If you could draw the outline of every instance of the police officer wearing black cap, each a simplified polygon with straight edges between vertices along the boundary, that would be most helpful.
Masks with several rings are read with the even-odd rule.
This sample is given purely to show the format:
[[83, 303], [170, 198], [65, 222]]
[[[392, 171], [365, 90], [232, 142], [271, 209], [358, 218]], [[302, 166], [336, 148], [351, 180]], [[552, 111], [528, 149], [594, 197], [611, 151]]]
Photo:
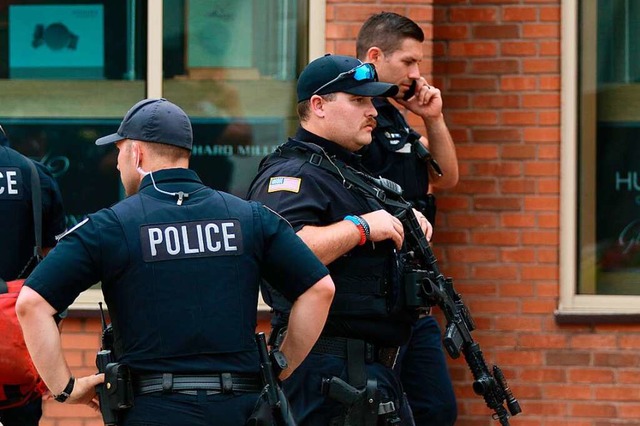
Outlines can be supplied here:
[[[32, 188], [32, 169], [30, 163], [35, 165], [39, 181], [41, 196], [41, 213], [42, 227], [41, 231], [43, 256], [56, 245], [55, 236], [65, 230], [65, 219], [61, 195], [57, 183], [46, 167], [40, 163], [32, 161], [8, 146], [9, 142], [2, 126], [0, 127], [0, 279], [10, 281], [27, 276], [36, 263], [34, 250], [35, 240]], [[0, 408], [0, 422], [6, 426], [34, 426], [38, 424], [42, 414], [41, 384], [34, 383], [34, 387], [29, 390], [31, 396], [26, 404], [11, 408]], [[15, 383], [6, 383], [0, 376], [0, 386], [4, 388], [2, 393], [9, 399], [10, 391], [5, 386], [16, 388]]]
[[17, 310], [29, 350], [45, 381], [59, 402], [82, 403], [97, 409], [95, 386], [105, 380], [102, 374], [75, 379], [65, 360], [51, 317], [71, 304], [78, 294], [100, 281], [113, 325], [117, 360], [131, 371], [135, 396], [133, 407], [123, 413], [123, 425], [243, 425], [254, 407], [262, 384], [259, 379], [259, 357], [254, 341], [259, 282], [263, 276], [293, 303], [289, 332], [280, 350], [289, 363], [279, 376], [282, 380], [296, 370], [322, 330], [334, 290], [327, 270], [281, 218], [267, 208], [206, 187], [188, 166], [193, 134], [188, 116], [178, 107], [164, 99], [146, 99], [133, 106], [125, 116], [117, 133], [96, 140], [97, 145], [115, 143], [118, 150], [118, 169], [128, 198], [89, 216], [63, 237], [56, 249], [32, 274], [18, 299]]
[[[249, 198], [261, 201], [285, 217], [300, 236], [329, 269], [336, 284], [336, 293], [325, 328], [309, 356], [295, 373], [283, 383], [294, 413], [302, 425], [375, 425], [382, 417], [391, 424], [400, 420], [404, 424], [412, 424], [399, 382], [392, 369], [399, 346], [407, 342], [414, 317], [412, 313], [393, 309], [393, 294], [397, 294], [399, 273], [396, 250], [402, 246], [404, 235], [402, 224], [375, 200], [364, 196], [342, 175], [347, 166], [362, 172], [360, 157], [356, 152], [371, 142], [371, 133], [376, 125], [376, 111], [371, 101], [373, 96], [392, 96], [399, 90], [394, 85], [377, 82], [375, 67], [351, 57], [327, 55], [311, 62], [300, 75], [297, 88], [298, 109], [301, 125], [296, 134], [263, 161], [249, 191]], [[272, 323], [275, 335], [289, 334], [285, 327], [290, 305], [274, 288], [267, 288], [264, 294], [275, 311]], [[430, 226], [422, 214], [417, 213], [423, 230], [429, 232]]]

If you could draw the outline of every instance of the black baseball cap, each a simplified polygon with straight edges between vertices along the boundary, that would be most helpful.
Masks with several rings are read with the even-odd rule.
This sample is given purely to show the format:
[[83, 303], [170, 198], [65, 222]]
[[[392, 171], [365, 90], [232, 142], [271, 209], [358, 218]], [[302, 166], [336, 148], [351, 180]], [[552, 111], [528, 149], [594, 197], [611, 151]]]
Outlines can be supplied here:
[[126, 139], [130, 139], [171, 145], [191, 150], [193, 142], [192, 126], [188, 116], [182, 109], [164, 98], [158, 99], [145, 99], [137, 103], [127, 112], [116, 133], [96, 139], [96, 145], [104, 145], [117, 142]]
[[[379, 96], [388, 97], [394, 96], [398, 91], [398, 87], [393, 84], [378, 82], [373, 64], [364, 64], [355, 57], [328, 54], [309, 63], [299, 77], [297, 85], [297, 93], [298, 103], [309, 99], [315, 94], [321, 95], [340, 92], [369, 97], [375, 97]], [[361, 66], [367, 71], [371, 70], [371, 73], [363, 73], [366, 78], [355, 78], [359, 74], [352, 71]]]

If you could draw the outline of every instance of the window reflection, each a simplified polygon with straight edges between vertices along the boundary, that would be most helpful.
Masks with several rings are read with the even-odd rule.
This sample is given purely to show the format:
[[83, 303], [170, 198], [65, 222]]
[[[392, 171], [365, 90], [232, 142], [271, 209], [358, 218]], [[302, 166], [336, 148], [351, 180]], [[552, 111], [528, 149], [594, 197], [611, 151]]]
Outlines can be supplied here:
[[164, 0], [165, 11], [171, 10], [177, 13], [165, 14], [164, 27], [164, 95], [183, 107], [200, 129], [195, 134], [192, 166], [201, 176], [206, 185], [244, 197], [261, 158], [285, 141], [287, 135], [292, 133], [296, 122], [295, 105], [296, 68], [301, 61], [298, 31], [306, 24], [300, 17], [304, 11], [300, 1], [268, 0], [257, 2], [250, 0]]
[[640, 32], [640, 2], [626, 0], [602, 0], [595, 2], [581, 2], [581, 52], [582, 74], [581, 78], [580, 193], [580, 238], [581, 260], [579, 294], [624, 295], [639, 295], [640, 290], [640, 170], [637, 159], [640, 155], [640, 116], [637, 108], [640, 104], [640, 50], [635, 42]]
[[8, 133], [11, 146], [26, 155], [46, 164], [54, 174], [60, 187], [68, 216], [68, 225], [72, 225], [89, 213], [112, 204], [122, 197], [119, 184], [114, 151], [93, 145], [98, 136], [113, 132], [130, 106], [145, 97], [147, 10], [147, 0], [91, 0], [81, 1], [21, 0], [0, 2], [0, 106], [0, 121]]

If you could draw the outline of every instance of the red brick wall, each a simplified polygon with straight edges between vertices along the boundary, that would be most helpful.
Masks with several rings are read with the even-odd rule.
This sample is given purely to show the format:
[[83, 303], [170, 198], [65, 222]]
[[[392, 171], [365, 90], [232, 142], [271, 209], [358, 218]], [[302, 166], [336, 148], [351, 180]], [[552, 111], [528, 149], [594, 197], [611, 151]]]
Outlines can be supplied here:
[[[558, 325], [554, 317], [559, 291], [560, 50], [560, 0], [416, 0], [382, 1], [364, 0], [342, 1], [327, 0], [326, 51], [354, 55], [354, 38], [364, 18], [380, 10], [404, 13], [421, 24], [430, 42], [425, 43], [424, 73], [443, 93], [446, 118], [456, 143], [462, 177], [457, 188], [440, 194], [438, 228], [434, 241], [442, 270], [454, 278], [456, 286], [471, 309], [478, 327], [473, 336], [481, 345], [488, 363], [499, 363], [524, 411], [510, 422], [514, 426], [595, 426], [640, 424], [640, 326], [608, 325]], [[98, 333], [98, 321], [70, 319], [65, 324], [63, 339], [75, 374], [92, 372]], [[471, 392], [471, 376], [463, 361], [449, 362], [459, 402], [459, 426], [496, 425], [482, 400]], [[44, 426], [87, 426], [100, 424], [88, 409], [46, 403]]]
[[[100, 342], [99, 341], [101, 327], [99, 318], [68, 318], [63, 322], [62, 343], [65, 350], [65, 356], [74, 375], [78, 377], [96, 373], [95, 358]], [[64, 405], [51, 400], [44, 403], [44, 414], [40, 426], [102, 426], [101, 417], [88, 407], [83, 405]]]
[[[434, 243], [443, 271], [454, 278], [455, 285], [472, 311], [479, 329], [473, 333], [488, 361], [501, 365], [524, 412], [511, 420], [512, 425], [579, 426], [640, 425], [639, 326], [611, 325], [557, 325], [554, 315], [559, 295], [559, 281], [560, 77], [561, 0], [497, 0], [341, 1], [327, 0], [327, 52], [354, 55], [354, 38], [364, 18], [381, 10], [403, 13], [420, 23], [432, 43], [426, 43], [423, 71], [443, 93], [446, 119], [456, 143], [461, 175], [460, 184], [453, 190], [440, 193], [438, 225]], [[449, 362], [460, 406], [458, 426], [496, 425], [483, 401], [472, 393], [471, 375], [463, 361]]]

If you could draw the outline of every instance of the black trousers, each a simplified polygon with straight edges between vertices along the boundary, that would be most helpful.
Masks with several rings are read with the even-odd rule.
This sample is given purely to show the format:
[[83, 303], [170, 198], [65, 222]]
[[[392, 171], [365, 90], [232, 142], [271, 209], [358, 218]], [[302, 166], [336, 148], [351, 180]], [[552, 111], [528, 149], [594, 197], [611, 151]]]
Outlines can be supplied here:
[[218, 394], [206, 395], [206, 391], [198, 391], [198, 395], [189, 395], [178, 393], [164, 394], [158, 393], [136, 396], [134, 400], [134, 406], [125, 413], [122, 426], [208, 426], [212, 425], [227, 426], [243, 426], [253, 410], [258, 398], [259, 393]]
[[429, 315], [418, 320], [412, 330], [412, 337], [408, 344], [402, 347], [395, 368], [400, 377], [412, 410], [416, 426], [450, 426], [455, 424], [457, 417], [457, 404], [442, 345], [441, 337], [442, 333], [436, 320]]
[[0, 422], [5, 426], [38, 426], [42, 413], [42, 398], [40, 397], [23, 406], [1, 410], [0, 411]]

